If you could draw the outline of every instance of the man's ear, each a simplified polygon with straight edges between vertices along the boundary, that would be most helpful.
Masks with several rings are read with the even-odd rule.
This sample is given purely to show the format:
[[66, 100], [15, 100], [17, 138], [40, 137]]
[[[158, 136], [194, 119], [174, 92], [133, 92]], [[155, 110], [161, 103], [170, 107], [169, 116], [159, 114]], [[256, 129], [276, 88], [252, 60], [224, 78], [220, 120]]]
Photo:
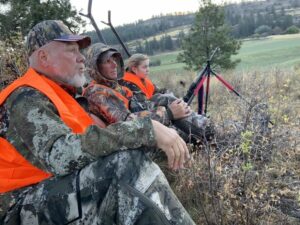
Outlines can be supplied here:
[[37, 55], [39, 63], [39, 65], [44, 66], [42, 67], [47, 68], [49, 65], [49, 56], [48, 52], [44, 49], [40, 48], [42, 49], [38, 49]]

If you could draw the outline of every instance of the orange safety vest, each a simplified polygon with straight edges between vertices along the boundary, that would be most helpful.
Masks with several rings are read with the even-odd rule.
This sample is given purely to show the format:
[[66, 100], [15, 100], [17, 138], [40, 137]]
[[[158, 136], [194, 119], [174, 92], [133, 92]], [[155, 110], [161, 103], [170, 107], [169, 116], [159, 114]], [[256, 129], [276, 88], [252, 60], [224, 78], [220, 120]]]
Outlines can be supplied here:
[[[129, 108], [129, 99], [127, 99], [133, 96], [133, 95], [132, 91], [128, 88], [123, 86], [121, 86], [122, 90], [126, 93], [126, 96], [123, 95], [119, 92], [114, 89], [111, 88], [107, 86], [101, 84], [97, 84], [96, 81], [92, 81], [90, 85], [87, 87], [92, 86], [97, 86], [103, 89], [110, 89], [115, 95], [117, 97], [124, 103], [127, 109]], [[98, 91], [97, 93], [101, 94], [102, 95], [107, 95], [107, 92]], [[84, 93], [86, 89], [85, 89], [83, 93], [84, 96]]]
[[[4, 103], [7, 98], [13, 91], [22, 86], [29, 86], [38, 90], [49, 98], [56, 107], [61, 118], [67, 126], [71, 128], [74, 133], [84, 133], [87, 127], [93, 124], [93, 120], [76, 101], [76, 100], [57, 84], [53, 81], [36, 73], [31, 67], [26, 74], [11, 84], [0, 93], [0, 106]], [[14, 146], [5, 139], [0, 136], [0, 193], [4, 193], [10, 191], [23, 187], [37, 183], [52, 176], [52, 174], [45, 172], [34, 166], [29, 162], [16, 150]]]
[[134, 74], [129, 72], [125, 72], [125, 74], [123, 78], [123, 80], [130, 82], [134, 84], [140, 88], [142, 92], [146, 95], [147, 99], [149, 99], [153, 96], [155, 89], [155, 87], [151, 80], [147, 78], [143, 78], [143, 82], [142, 79], [138, 77]]

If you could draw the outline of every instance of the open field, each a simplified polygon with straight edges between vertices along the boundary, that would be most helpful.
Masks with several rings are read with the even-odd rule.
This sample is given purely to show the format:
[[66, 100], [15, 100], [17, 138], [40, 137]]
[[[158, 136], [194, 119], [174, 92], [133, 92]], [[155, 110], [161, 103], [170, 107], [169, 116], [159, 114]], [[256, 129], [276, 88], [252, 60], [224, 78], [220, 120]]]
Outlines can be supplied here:
[[[237, 55], [232, 58], [240, 58], [241, 62], [234, 71], [238, 72], [242, 71], [261, 70], [267, 70], [275, 67], [284, 69], [291, 68], [296, 65], [300, 63], [300, 34], [295, 34], [293, 35], [283, 35], [271, 36], [264, 39], [256, 39], [244, 40], [241, 48], [238, 55]], [[176, 58], [179, 52], [178, 50], [174, 52], [166, 53], [159, 55], [153, 56], [152, 59], [161, 59], [161, 66], [153, 67], [152, 66], [151, 71], [156, 74], [166, 71], [177, 69], [182, 71], [185, 64], [177, 63]]]

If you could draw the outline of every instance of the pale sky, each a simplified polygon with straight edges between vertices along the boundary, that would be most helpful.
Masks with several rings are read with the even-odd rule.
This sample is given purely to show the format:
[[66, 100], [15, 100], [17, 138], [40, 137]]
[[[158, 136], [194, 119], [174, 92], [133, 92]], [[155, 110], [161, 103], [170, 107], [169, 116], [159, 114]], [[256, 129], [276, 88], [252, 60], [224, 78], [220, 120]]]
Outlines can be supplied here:
[[[108, 10], [112, 11], [111, 12], [111, 21], [114, 26], [116, 26], [135, 22], [141, 19], [145, 20], [150, 18], [154, 15], [164, 14], [178, 12], [196, 12], [199, 8], [201, 0], [93, 0], [92, 11], [93, 16], [99, 28], [102, 29], [107, 27], [106, 25], [100, 22], [101, 21], [107, 22], [108, 18]], [[87, 14], [88, 0], [70, 0], [71, 4], [79, 11], [82, 9], [82, 13]], [[233, 0], [213, 0], [214, 3], [228, 2]], [[86, 29], [89, 30], [93, 29], [92, 26], [87, 25]], [[91, 21], [86, 20], [88, 25]]]

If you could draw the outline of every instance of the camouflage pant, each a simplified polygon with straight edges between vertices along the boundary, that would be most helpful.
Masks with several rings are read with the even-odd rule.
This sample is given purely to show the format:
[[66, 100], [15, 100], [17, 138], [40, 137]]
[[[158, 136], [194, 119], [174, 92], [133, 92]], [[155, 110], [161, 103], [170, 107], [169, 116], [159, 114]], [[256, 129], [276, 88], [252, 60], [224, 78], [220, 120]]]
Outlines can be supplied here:
[[113, 224], [127, 225], [134, 224], [140, 225], [163, 224], [180, 224], [185, 225], [194, 224], [190, 217], [178, 200], [170, 188], [163, 174], [157, 165], [150, 160], [141, 150], [131, 150], [129, 151], [122, 151], [100, 159], [84, 168], [76, 173], [62, 177], [58, 177], [47, 180], [29, 189], [24, 199], [17, 204], [7, 215], [5, 224], [39, 225], [68, 224], [108, 225]]

